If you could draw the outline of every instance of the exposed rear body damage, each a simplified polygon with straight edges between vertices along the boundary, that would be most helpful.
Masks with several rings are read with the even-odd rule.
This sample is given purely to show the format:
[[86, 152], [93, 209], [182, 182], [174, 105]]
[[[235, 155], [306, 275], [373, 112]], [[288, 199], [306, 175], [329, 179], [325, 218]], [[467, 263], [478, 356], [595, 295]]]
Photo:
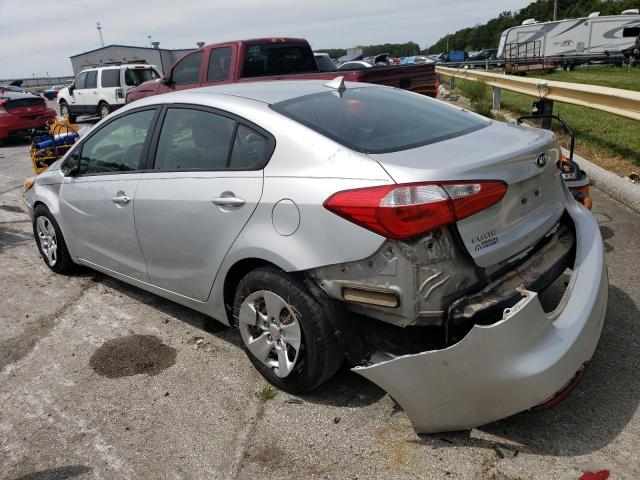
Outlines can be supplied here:
[[405, 409], [418, 434], [473, 428], [531, 408], [551, 398], [591, 359], [600, 336], [606, 309], [608, 285], [600, 234], [596, 221], [587, 211], [575, 203], [567, 192], [567, 209], [575, 225], [576, 245], [571, 279], [561, 302], [553, 312], [545, 313], [536, 292], [520, 288], [521, 299], [489, 325], [475, 325], [461, 341], [447, 348], [403, 356], [353, 369], [385, 390]]

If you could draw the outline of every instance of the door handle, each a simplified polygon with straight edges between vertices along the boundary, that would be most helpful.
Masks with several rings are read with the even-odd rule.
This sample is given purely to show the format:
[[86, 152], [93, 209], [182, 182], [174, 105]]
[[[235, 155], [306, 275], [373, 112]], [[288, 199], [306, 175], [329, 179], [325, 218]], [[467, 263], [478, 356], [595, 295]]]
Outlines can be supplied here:
[[227, 197], [217, 197], [212, 199], [212, 203], [219, 206], [232, 207], [240, 207], [245, 204], [245, 200], [243, 198], [232, 196]]
[[126, 195], [118, 195], [113, 197], [112, 196], [112, 201], [117, 204], [122, 205], [128, 204], [131, 200], [131, 198]]

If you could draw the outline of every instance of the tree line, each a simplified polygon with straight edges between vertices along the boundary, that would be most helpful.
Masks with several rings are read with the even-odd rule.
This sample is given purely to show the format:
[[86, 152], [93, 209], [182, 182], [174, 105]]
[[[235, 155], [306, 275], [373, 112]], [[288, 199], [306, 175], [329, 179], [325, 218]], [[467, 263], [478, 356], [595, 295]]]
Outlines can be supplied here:
[[[459, 30], [452, 34], [443, 36], [435, 44], [423, 49], [414, 41], [399, 44], [391, 43], [363, 46], [364, 57], [382, 53], [388, 53], [395, 57], [401, 57], [419, 54], [434, 54], [446, 51], [448, 39], [449, 51], [456, 50], [472, 51], [488, 48], [497, 48], [501, 34], [505, 29], [521, 24], [525, 19], [534, 18], [538, 21], [548, 21], [553, 19], [554, 0], [538, 0], [519, 10], [501, 12], [497, 17], [484, 24], [480, 24]], [[558, 0], [558, 19], [568, 18], [587, 17], [590, 13], [599, 11], [601, 15], [608, 15], [619, 14], [624, 10], [638, 7], [638, 0]], [[346, 55], [346, 49], [326, 49], [316, 51], [328, 53], [334, 59]]]

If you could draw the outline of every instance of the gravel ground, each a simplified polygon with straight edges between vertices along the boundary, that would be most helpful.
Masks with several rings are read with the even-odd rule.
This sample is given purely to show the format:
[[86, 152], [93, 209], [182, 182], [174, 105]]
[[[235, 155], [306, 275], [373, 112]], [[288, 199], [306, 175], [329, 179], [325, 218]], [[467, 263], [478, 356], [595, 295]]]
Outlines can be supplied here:
[[406, 479], [578, 479], [584, 470], [610, 469], [612, 479], [640, 479], [640, 381], [638, 374], [640, 363], [640, 275], [637, 244], [640, 237], [640, 217], [595, 189], [594, 210], [605, 238], [611, 286], [608, 314], [600, 345], [584, 381], [567, 400], [551, 410], [539, 413], [526, 412], [476, 430], [417, 437], [405, 415], [384, 392], [346, 369], [312, 395], [300, 397], [270, 391], [241, 350], [235, 332], [198, 313], [89, 270], [70, 277], [56, 276], [45, 267], [36, 250], [20, 187], [24, 178], [31, 173], [26, 143], [13, 143], [0, 150], [0, 478], [37, 480], [154, 478], [259, 479], [357, 478]]

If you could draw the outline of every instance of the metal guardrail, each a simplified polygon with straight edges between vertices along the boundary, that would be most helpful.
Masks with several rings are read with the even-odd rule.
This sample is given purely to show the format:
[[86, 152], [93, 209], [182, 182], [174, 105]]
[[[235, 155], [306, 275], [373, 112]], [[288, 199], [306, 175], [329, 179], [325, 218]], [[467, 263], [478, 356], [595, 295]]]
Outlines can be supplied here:
[[503, 89], [539, 98], [577, 105], [595, 109], [640, 121], [640, 92], [585, 84], [563, 82], [493, 73], [469, 69], [459, 69], [437, 66], [436, 71], [440, 74], [455, 78], [473, 81], [482, 81], [494, 88], [494, 108], [499, 103], [500, 89]]

